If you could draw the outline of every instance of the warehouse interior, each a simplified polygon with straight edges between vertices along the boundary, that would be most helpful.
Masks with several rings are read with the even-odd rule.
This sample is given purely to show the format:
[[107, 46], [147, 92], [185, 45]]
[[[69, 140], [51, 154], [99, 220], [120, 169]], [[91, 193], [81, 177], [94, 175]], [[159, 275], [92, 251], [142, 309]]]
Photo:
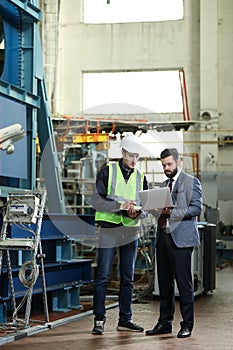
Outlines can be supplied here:
[[[87, 307], [90, 316], [96, 261], [96, 249], [98, 234], [95, 224], [95, 212], [91, 204], [97, 171], [104, 163], [121, 157], [120, 144], [122, 137], [132, 133], [139, 136], [144, 146], [144, 151], [139, 160], [139, 167], [145, 171], [151, 189], [158, 186], [165, 179], [158, 155], [164, 147], [176, 147], [182, 155], [184, 171], [199, 178], [203, 189], [203, 212], [198, 220], [201, 245], [194, 251], [192, 265], [194, 292], [198, 300], [207, 295], [219, 297], [218, 272], [225, 270], [228, 282], [226, 289], [231, 290], [233, 247], [233, 190], [231, 183], [233, 172], [232, 152], [233, 140], [232, 118], [233, 76], [231, 68], [233, 23], [233, 4], [231, 0], [123, 0], [68, 0], [2, 0], [0, 4], [0, 198], [1, 224], [0, 249], [0, 329], [0, 346], [11, 346], [21, 338], [42, 332], [45, 338], [48, 329], [61, 327], [73, 321], [73, 315], [80, 315], [78, 327], [83, 323], [86, 332], [87, 322], [84, 315]], [[138, 319], [143, 308], [142, 299], [154, 301], [159, 295], [157, 281], [154, 242], [157, 220], [149, 214], [143, 221], [135, 272], [135, 309], [139, 303]], [[117, 260], [113, 267], [109, 303], [110, 312], [116, 312], [118, 275]], [[51, 322], [55, 313], [60, 315], [58, 324]], [[111, 335], [107, 334], [110, 341], [97, 348], [102, 349], [111, 344]], [[126, 339], [125, 346], [136, 346]], [[39, 321], [31, 319], [39, 313]], [[96, 348], [86, 340], [89, 348]]]

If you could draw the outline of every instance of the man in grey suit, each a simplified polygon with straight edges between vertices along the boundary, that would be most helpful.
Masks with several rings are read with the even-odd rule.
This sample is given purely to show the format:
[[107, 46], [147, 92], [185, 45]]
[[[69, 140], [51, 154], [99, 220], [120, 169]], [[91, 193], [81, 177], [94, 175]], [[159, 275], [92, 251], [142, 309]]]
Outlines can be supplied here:
[[156, 251], [158, 282], [160, 297], [160, 315], [157, 323], [153, 329], [146, 331], [146, 335], [156, 335], [170, 333], [172, 332], [172, 324], [175, 308], [174, 279], [175, 279], [179, 293], [180, 311], [182, 318], [181, 327], [177, 336], [179, 338], [187, 338], [191, 335], [194, 324], [194, 298], [191, 268], [191, 258], [194, 247], [200, 244], [197, 222], [197, 216], [201, 215], [202, 207], [202, 190], [200, 182], [197, 178], [185, 173], [181, 169], [181, 160], [180, 155], [176, 148], [162, 150], [160, 157], [164, 172], [168, 179], [161, 186], [170, 186], [174, 207], [172, 208], [164, 208], [158, 220], [157, 236], [156, 241]]

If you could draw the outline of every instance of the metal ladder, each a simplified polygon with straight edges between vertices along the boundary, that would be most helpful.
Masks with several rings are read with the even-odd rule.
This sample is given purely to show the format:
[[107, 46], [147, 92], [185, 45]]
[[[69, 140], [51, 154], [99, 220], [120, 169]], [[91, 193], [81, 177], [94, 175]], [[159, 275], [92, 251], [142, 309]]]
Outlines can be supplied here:
[[[27, 328], [30, 326], [30, 321], [31, 307], [33, 288], [40, 273], [45, 319], [45, 323], [49, 323], [48, 305], [47, 300], [45, 274], [44, 267], [44, 255], [42, 251], [41, 239], [41, 235], [40, 235], [46, 199], [46, 189], [42, 192], [34, 192], [28, 191], [14, 192], [10, 193], [6, 205], [6, 210], [3, 221], [0, 237], [0, 274], [2, 273], [2, 269], [4, 252], [6, 252], [6, 262], [12, 307], [13, 311], [12, 321], [9, 325], [16, 327]], [[21, 283], [28, 289], [18, 306], [16, 304], [16, 300], [14, 284], [12, 272], [10, 251], [28, 250], [32, 251], [32, 257], [30, 261], [26, 261], [21, 267], [19, 271], [19, 278]], [[7, 230], [8, 226], [14, 224], [30, 232], [35, 237], [31, 238], [8, 238], [8, 234]], [[26, 302], [24, 319], [18, 318], [18, 312]], [[31, 229], [31, 223], [35, 224], [36, 230]], [[38, 259], [40, 262], [40, 268], [37, 263]], [[40, 323], [42, 321], [32, 321]]]

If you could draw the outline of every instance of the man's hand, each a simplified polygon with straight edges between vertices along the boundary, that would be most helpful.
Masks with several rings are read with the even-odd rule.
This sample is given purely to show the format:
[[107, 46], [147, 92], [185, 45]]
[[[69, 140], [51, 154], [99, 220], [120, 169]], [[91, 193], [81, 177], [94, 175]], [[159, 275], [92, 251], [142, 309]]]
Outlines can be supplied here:
[[161, 214], [166, 215], [170, 215], [172, 211], [172, 209], [170, 208], [163, 208], [163, 211], [162, 209]]
[[136, 204], [134, 201], [130, 200], [131, 201], [127, 201], [121, 204], [120, 209], [125, 210], [129, 210], [127, 211], [132, 210], [133, 210], [133, 209]]
[[161, 209], [155, 209], [152, 211], [159, 213], [161, 216], [161, 214], [166, 215], [170, 215], [172, 211], [172, 208], [165, 208]]
[[131, 200], [121, 204], [120, 209], [125, 210], [127, 210], [128, 214], [129, 217], [132, 218], [136, 218], [138, 215], [140, 211], [136, 209], [135, 208], [136, 203], [133, 201]]

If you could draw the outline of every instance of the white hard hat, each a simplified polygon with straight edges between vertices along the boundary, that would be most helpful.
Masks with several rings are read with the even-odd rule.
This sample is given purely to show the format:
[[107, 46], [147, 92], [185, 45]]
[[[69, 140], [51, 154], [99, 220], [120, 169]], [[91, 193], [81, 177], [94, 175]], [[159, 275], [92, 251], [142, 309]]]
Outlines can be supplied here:
[[129, 134], [131, 135], [127, 135], [122, 139], [121, 144], [121, 148], [127, 151], [127, 152], [134, 153], [140, 153], [142, 145], [141, 142], [138, 137], [133, 134]]

